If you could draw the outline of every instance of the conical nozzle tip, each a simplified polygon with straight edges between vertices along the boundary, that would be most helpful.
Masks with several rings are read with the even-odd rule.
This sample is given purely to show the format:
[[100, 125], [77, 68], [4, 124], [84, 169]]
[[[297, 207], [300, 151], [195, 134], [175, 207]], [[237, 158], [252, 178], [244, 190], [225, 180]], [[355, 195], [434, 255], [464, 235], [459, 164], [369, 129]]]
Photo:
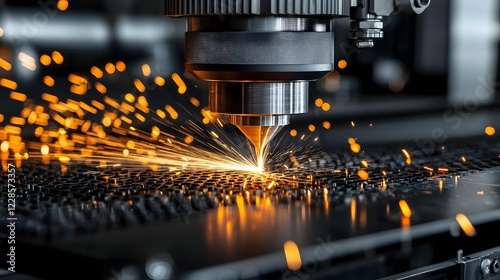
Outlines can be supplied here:
[[262, 153], [266, 146], [269, 142], [277, 133], [281, 128], [281, 126], [238, 126], [238, 127], [254, 146], [256, 151], [257, 158], [260, 162], [260, 160]]

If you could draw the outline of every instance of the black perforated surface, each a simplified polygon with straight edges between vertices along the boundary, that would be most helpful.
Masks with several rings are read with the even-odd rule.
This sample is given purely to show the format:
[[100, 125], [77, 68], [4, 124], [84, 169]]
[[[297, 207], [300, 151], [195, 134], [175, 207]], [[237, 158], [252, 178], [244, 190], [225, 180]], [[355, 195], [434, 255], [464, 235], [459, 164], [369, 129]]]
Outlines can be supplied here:
[[[254, 205], [257, 197], [269, 197], [273, 204], [301, 203], [313, 207], [323, 207], [326, 201], [330, 206], [343, 206], [353, 197], [364, 196], [370, 204], [382, 203], [385, 199], [420, 194], [435, 187], [436, 178], [452, 178], [456, 176], [465, 176], [500, 165], [500, 144], [491, 138], [482, 137], [449, 143], [437, 154], [429, 156], [418, 155], [418, 150], [407, 148], [413, 156], [411, 164], [407, 164], [407, 159], [398, 146], [365, 148], [364, 153], [356, 154], [346, 150], [318, 153], [294, 169], [293, 162], [283, 156], [270, 164], [271, 173], [264, 175], [238, 171], [176, 170], [161, 169], [155, 172], [146, 168], [118, 167], [100, 167], [90, 164], [69, 164], [63, 171], [59, 162], [45, 165], [30, 159], [17, 169], [16, 214], [19, 220], [17, 232], [18, 236], [53, 237], [102, 231], [123, 227], [133, 227], [139, 225], [165, 223], [204, 213], [220, 207], [234, 207], [238, 197], [243, 197], [245, 204]], [[1, 206], [3, 210], [0, 214], [3, 219], [7, 217], [7, 173], [2, 174]], [[369, 176], [368, 180], [360, 177], [358, 170], [365, 170]]]

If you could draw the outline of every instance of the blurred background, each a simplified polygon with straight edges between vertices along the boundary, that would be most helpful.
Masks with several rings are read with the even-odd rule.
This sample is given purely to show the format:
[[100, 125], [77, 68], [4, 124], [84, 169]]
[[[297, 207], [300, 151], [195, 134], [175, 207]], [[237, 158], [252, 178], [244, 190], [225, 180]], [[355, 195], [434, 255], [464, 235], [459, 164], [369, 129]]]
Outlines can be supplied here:
[[[393, 15], [385, 20], [385, 38], [377, 41], [373, 49], [361, 50], [353, 49], [346, 40], [347, 23], [340, 21], [336, 28], [337, 54], [338, 59], [348, 62], [346, 68], [333, 73], [317, 84], [318, 94], [333, 104], [333, 108], [328, 115], [337, 123], [344, 124], [344, 129], [339, 134], [343, 136], [355, 133], [369, 141], [418, 140], [425, 142], [435, 141], [441, 133], [447, 137], [459, 137], [484, 134], [484, 128], [489, 124], [495, 123], [496, 117], [489, 117], [487, 111], [498, 106], [499, 24], [499, 3], [495, 1], [474, 1], [468, 0], [448, 1], [434, 1], [424, 13], [417, 16]], [[349, 130], [345, 125], [350, 118], [365, 126], [374, 125], [366, 132]]]
[[[422, 15], [412, 16], [395, 14], [385, 19], [385, 38], [377, 41], [373, 49], [356, 49], [348, 38], [349, 19], [341, 18], [335, 21], [336, 58], [337, 70], [320, 80], [311, 84], [309, 114], [294, 116], [288, 130], [295, 130], [298, 136], [304, 133], [319, 135], [324, 147], [345, 144], [348, 137], [356, 137], [364, 141], [381, 142], [408, 140], [418, 140], [426, 147], [431, 147], [432, 141], [483, 133], [486, 126], [494, 126], [498, 119], [492, 114], [498, 107], [499, 26], [500, 4], [494, 0], [437, 0]], [[25, 1], [1, 0], [0, 77], [7, 79], [0, 89], [5, 101], [1, 103], [2, 121], [1, 126], [9, 125], [12, 116], [18, 117], [23, 108], [32, 103], [43, 104], [50, 95], [57, 96], [60, 102], [75, 100], [89, 103], [105, 94], [121, 103], [129, 92], [143, 94], [149, 103], [161, 106], [172, 103], [192, 103], [194, 97], [200, 103], [196, 112], [207, 105], [207, 85], [185, 74], [183, 66], [185, 19], [164, 18], [162, 1], [109, 0], [103, 1], [63, 1], [53, 0]], [[171, 78], [173, 73], [179, 74], [186, 86], [187, 94], [179, 94], [179, 84]], [[24, 125], [25, 138], [32, 135], [38, 124], [34, 121]], [[146, 87], [138, 92], [137, 79]], [[98, 115], [87, 114], [89, 118], [101, 121]], [[9, 86], [7, 81], [16, 81], [17, 87]], [[12, 96], [12, 90], [27, 96]], [[148, 126], [148, 118], [141, 124]]]
[[[164, 17], [162, 0], [94, 0], [78, 1], [56, 0], [0, 0], [0, 142], [7, 142], [15, 152], [23, 153], [25, 139], [50, 143], [65, 138], [66, 130], [84, 134], [88, 132], [105, 139], [104, 131], [122, 133], [125, 127], [134, 126], [150, 133], [156, 117], [164, 118], [174, 127], [181, 127], [189, 119], [196, 119], [198, 123], [209, 122], [205, 108], [208, 104], [207, 84], [192, 77], [184, 71], [184, 36], [187, 20]], [[292, 117], [291, 123], [281, 133], [291, 139], [313, 143], [327, 150], [345, 147], [346, 155], [332, 158], [350, 160], [348, 138], [354, 138], [365, 149], [369, 145], [400, 143], [396, 147], [417, 146], [424, 155], [433, 154], [452, 139], [478, 135], [493, 135], [500, 126], [500, 99], [498, 94], [500, 83], [500, 2], [496, 0], [434, 0], [423, 14], [416, 16], [394, 14], [384, 20], [385, 39], [376, 40], [374, 49], [357, 49], [348, 38], [349, 18], [340, 18], [335, 21], [335, 62], [337, 69], [322, 79], [310, 84], [309, 113]], [[364, 227], [356, 232], [356, 217], [364, 217], [365, 225], [399, 227], [399, 214], [392, 220], [371, 209], [386, 211], [373, 202], [372, 208], [366, 208], [365, 199], [360, 195], [358, 200], [350, 198], [357, 186], [347, 185], [349, 199], [334, 197], [345, 206], [332, 222], [325, 223], [326, 218], [304, 218], [304, 212], [289, 212], [284, 207], [275, 215], [248, 214], [262, 225], [249, 232], [242, 226], [242, 240], [249, 240], [258, 235], [278, 237], [266, 239], [261, 248], [263, 252], [282, 249], [280, 237], [296, 234], [308, 245], [315, 244], [314, 238], [340, 232], [335, 239], [366, 233]], [[210, 262], [231, 260], [246, 242], [231, 242], [231, 230], [225, 216], [213, 212], [211, 217], [193, 226], [178, 224], [178, 228], [153, 229], [145, 235], [161, 241], [171, 240], [191, 269], [192, 254], [184, 254], [183, 244], [175, 238], [183, 235], [182, 242], [188, 242], [193, 236], [192, 248], [202, 251], [198, 257]], [[401, 165], [391, 165], [402, 160], [385, 158], [384, 149], [379, 149], [374, 158], [388, 161], [396, 172], [397, 185], [429, 177], [416, 163], [400, 174]], [[205, 223], [217, 233], [215, 245], [223, 244], [236, 249], [218, 259], [210, 256], [213, 251], [223, 251], [217, 245], [206, 250], [195, 244], [205, 244], [198, 234], [204, 230]], [[443, 202], [453, 201], [436, 196], [437, 204], [426, 198], [416, 205], [421, 207], [424, 219], [441, 219], [455, 211], [436, 213], [437, 208], [447, 209]], [[482, 187], [491, 185], [498, 181], [495, 174], [482, 184], [472, 181], [477, 190], [466, 184], [462, 196], [451, 191], [458, 186], [450, 180], [450, 197], [469, 198], [471, 191], [483, 195]], [[138, 248], [145, 247], [141, 238], [95, 239], [98, 245], [102, 240], [123, 249], [120, 242], [134, 240]], [[448, 225], [444, 225], [443, 240], [449, 240]], [[346, 184], [364, 184], [352, 173], [355, 180]], [[83, 251], [96, 249], [83, 242]], [[348, 168], [360, 163], [342, 162]], [[275, 220], [281, 221], [279, 231], [275, 230]], [[400, 235], [391, 236], [386, 240], [397, 241]], [[412, 151], [414, 159], [427, 162]], [[356, 200], [363, 210], [356, 214]], [[353, 239], [354, 247], [366, 245]], [[486, 210], [471, 204], [475, 211]], [[298, 219], [285, 219], [294, 213]], [[296, 224], [302, 227], [310, 230], [296, 230]], [[471, 140], [463, 140], [463, 146], [467, 146]], [[454, 206], [461, 207], [466, 203], [459, 202]], [[480, 206], [484, 201], [475, 196]], [[453, 153], [448, 159], [458, 159]], [[496, 207], [496, 202], [486, 207]], [[64, 248], [73, 248], [63, 243]]]

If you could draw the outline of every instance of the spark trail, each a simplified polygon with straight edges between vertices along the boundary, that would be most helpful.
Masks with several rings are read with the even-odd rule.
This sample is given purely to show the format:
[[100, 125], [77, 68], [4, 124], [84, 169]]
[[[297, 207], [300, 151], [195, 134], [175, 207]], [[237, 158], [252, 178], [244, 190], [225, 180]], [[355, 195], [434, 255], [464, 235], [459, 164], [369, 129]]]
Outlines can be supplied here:
[[[54, 85], [63, 82], [50, 76], [44, 76], [41, 82], [45, 85], [41, 92], [21, 93], [22, 88], [14, 80], [2, 79], [1, 86], [11, 92], [10, 96], [13, 102], [22, 104], [19, 115], [10, 118], [10, 123], [0, 129], [0, 139], [7, 147], [2, 153], [2, 159], [13, 158], [20, 163], [27, 158], [41, 158], [45, 163], [55, 160], [65, 163], [72, 162], [100, 162], [104, 167], [108, 164], [118, 164], [132, 166], [146, 166], [153, 169], [164, 168], [189, 168], [209, 170], [236, 170], [260, 173], [279, 167], [297, 165], [299, 160], [304, 160], [311, 151], [308, 147], [284, 146], [284, 137], [261, 148], [259, 153], [255, 153], [254, 147], [242, 133], [223, 119], [212, 115], [208, 108], [200, 108], [201, 102], [193, 96], [185, 95], [187, 87], [178, 74], [174, 73], [170, 85], [178, 86], [178, 92], [174, 93], [166, 87], [169, 83], [165, 77], [157, 76], [153, 77], [149, 65], [142, 65], [144, 77], [129, 77], [131, 90], [125, 93], [120, 93], [105, 86], [112, 76], [125, 75], [127, 66], [123, 61], [106, 63], [102, 68], [96, 65], [91, 67], [88, 73], [69, 73], [67, 78], [69, 94], [65, 92], [60, 95]], [[143, 81], [146, 76], [154, 79], [154, 89], [148, 89]], [[161, 104], [148, 100], [156, 94], [160, 94], [165, 102]], [[291, 156], [289, 152], [295, 150], [301, 156], [293, 156], [295, 162], [284, 164]], [[25, 140], [26, 130], [32, 131], [37, 140]], [[62, 96], [68, 96], [67, 100], [62, 100]], [[183, 103], [178, 100], [190, 100]]]

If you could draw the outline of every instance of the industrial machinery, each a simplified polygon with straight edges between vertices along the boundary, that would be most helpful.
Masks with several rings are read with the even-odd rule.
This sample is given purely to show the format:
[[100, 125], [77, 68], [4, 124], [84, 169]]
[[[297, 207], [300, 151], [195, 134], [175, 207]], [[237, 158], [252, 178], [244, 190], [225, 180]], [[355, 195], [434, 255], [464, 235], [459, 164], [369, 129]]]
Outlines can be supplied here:
[[186, 49], [185, 68], [198, 79], [209, 82], [209, 105], [212, 112], [225, 116], [245, 134], [255, 147], [258, 159], [267, 142], [278, 132], [281, 127], [290, 123], [290, 115], [306, 113], [308, 108], [309, 81], [316, 81], [335, 69], [333, 27], [335, 18], [350, 17], [351, 21], [350, 37], [358, 48], [374, 47], [374, 39], [383, 38], [383, 19], [395, 12], [414, 14], [421, 14], [430, 4], [431, 0], [329, 0], [319, 1], [299, 0], [295, 1], [221, 0], [197, 1], [165, 0], [165, 12], [167, 16], [187, 17]]
[[499, 0], [255, 0], [42, 0], [38, 1], [0, 0], [0, 249], [0, 280], [82, 279], [111, 280], [311, 280], [341, 279], [416, 280], [500, 280], [500, 139], [498, 133], [500, 118], [497, 72]]

